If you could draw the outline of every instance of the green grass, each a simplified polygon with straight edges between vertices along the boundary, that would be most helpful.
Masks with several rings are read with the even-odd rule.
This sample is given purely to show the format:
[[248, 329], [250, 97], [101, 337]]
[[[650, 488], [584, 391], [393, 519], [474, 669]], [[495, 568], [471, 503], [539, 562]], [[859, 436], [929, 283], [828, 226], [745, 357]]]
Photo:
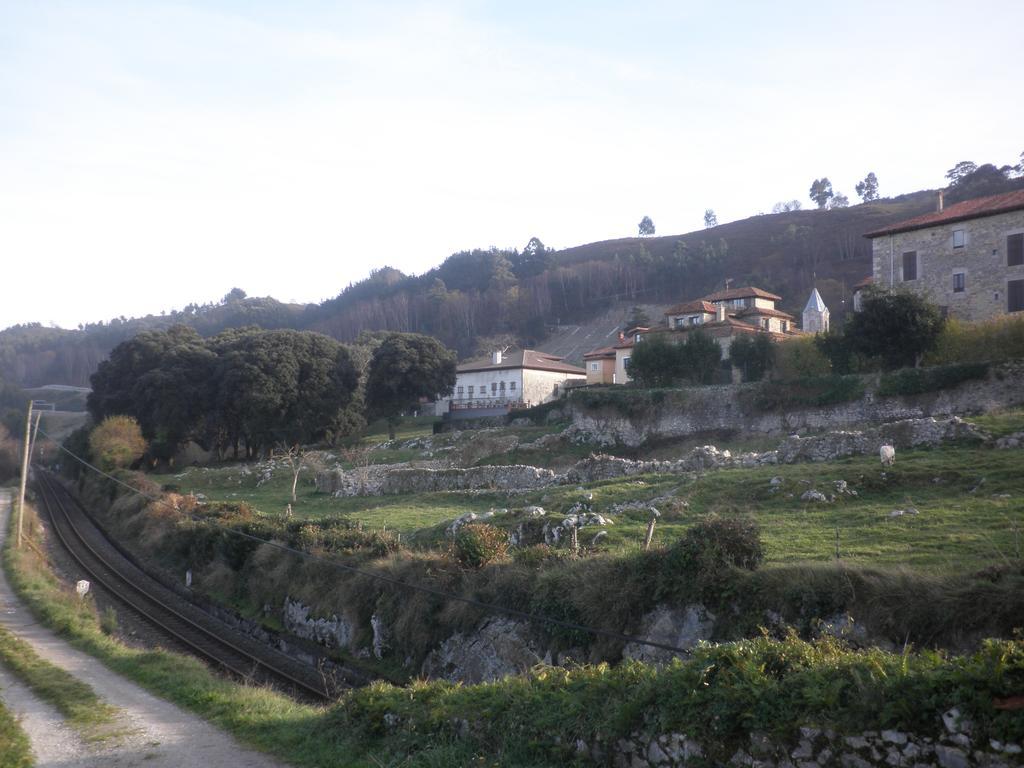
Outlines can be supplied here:
[[[423, 437], [433, 434], [433, 425], [440, 419], [432, 415], [423, 415], [416, 417], [402, 417], [395, 429], [395, 440], [406, 440], [417, 437]], [[364, 433], [363, 442], [367, 444], [375, 444], [389, 440], [389, 432], [386, 420], [382, 419], [368, 425]]]
[[27, 736], [12, 713], [0, 701], [0, 768], [30, 768], [34, 763], [31, 752], [30, 743]]
[[[953, 446], [935, 450], [900, 451], [896, 465], [883, 471], [875, 457], [855, 457], [839, 461], [712, 471], [693, 480], [678, 476], [643, 476], [600, 482], [587, 487], [595, 511], [608, 515], [615, 504], [672, 494], [690, 505], [679, 514], [666, 514], [657, 525], [655, 543], [668, 544], [678, 539], [694, 520], [709, 513], [752, 515], [761, 526], [770, 565], [834, 560], [837, 528], [841, 556], [848, 563], [877, 566], [907, 566], [938, 572], [959, 572], [1019, 558], [1024, 532], [1024, 457], [1019, 451]], [[560, 486], [519, 495], [444, 493], [338, 499], [316, 492], [309, 475], [300, 480], [299, 501], [292, 506], [296, 516], [313, 520], [337, 517], [360, 523], [368, 530], [390, 530], [423, 544], [438, 544], [442, 524], [464, 513], [537, 504], [556, 514], [567, 511], [581, 496], [574, 486]], [[283, 470], [258, 488], [256, 475], [240, 476], [238, 466], [211, 470], [191, 469], [182, 476], [153, 476], [152, 480], [207, 495], [211, 500], [244, 501], [271, 517], [281, 514], [289, 500], [289, 479]], [[629, 551], [640, 546], [648, 517], [644, 510], [614, 516], [603, 545], [614, 551]], [[858, 496], [840, 496], [831, 504], [801, 502], [801, 493], [812, 488], [831, 494], [836, 480], [845, 480]], [[1024, 411], [990, 420], [1003, 429], [1010, 429]], [[891, 511], [915, 507], [921, 514], [890, 517]], [[784, 482], [774, 494], [769, 480], [778, 475]], [[591, 533], [585, 530], [581, 540], [588, 541]]]
[[54, 706], [64, 716], [64, 720], [90, 740], [108, 738], [113, 735], [109, 727], [116, 723], [118, 710], [98, 697], [92, 688], [63, 669], [40, 657], [30, 645], [0, 626], [0, 663], [30, 688], [38, 697]]
[[995, 437], [999, 437], [1018, 432], [1024, 431], [1024, 409], [1009, 409], [1003, 411], [970, 417], [970, 421], [989, 432]]
[[[112, 668], [158, 694], [202, 716], [247, 743], [299, 766], [482, 765], [516, 768], [578, 762], [573, 750], [577, 738], [609, 745], [633, 733], [684, 732], [700, 740], [711, 757], [725, 759], [757, 729], [787, 740], [798, 725], [810, 723], [848, 733], [868, 729], [895, 728], [933, 737], [941, 726], [938, 714], [955, 704], [972, 720], [978, 739], [1020, 740], [1024, 733], [1024, 715], [994, 710], [993, 699], [1014, 695], [1024, 683], [1024, 642], [992, 640], [973, 656], [948, 658], [938, 653], [896, 655], [876, 651], [852, 652], [830, 639], [810, 644], [792, 637], [780, 641], [764, 638], [697, 650], [695, 659], [659, 670], [639, 664], [539, 670], [528, 676], [473, 687], [433, 681], [402, 687], [380, 684], [348, 692], [333, 706], [321, 707], [297, 703], [272, 692], [223, 680], [193, 659], [166, 652], [126, 648], [101, 632], [95, 614], [77, 603], [31, 553], [7, 551], [4, 563], [15, 587], [42, 620]], [[386, 728], [384, 715], [397, 715], [397, 727]]]

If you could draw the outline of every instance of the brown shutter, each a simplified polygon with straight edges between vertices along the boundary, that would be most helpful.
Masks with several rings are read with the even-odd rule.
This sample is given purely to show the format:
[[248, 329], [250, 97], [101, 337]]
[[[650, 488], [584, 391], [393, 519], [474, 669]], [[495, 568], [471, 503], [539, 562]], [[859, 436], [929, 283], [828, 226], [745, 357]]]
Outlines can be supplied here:
[[1013, 280], [1008, 282], [1007, 287], [1007, 292], [1008, 312], [1013, 312], [1024, 311], [1024, 280]]
[[1024, 234], [1015, 234], [1007, 237], [1007, 266], [1017, 266], [1024, 265]]

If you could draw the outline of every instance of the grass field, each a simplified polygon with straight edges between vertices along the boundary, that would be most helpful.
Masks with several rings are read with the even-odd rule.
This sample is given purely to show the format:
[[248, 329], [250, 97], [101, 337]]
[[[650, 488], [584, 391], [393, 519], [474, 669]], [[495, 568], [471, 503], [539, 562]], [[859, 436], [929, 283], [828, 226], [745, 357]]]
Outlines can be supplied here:
[[[671, 543], [696, 519], [708, 513], [753, 515], [762, 528], [769, 565], [835, 559], [837, 530], [841, 557], [854, 564], [903, 565], [943, 572], [974, 569], [1020, 557], [1024, 527], [1024, 452], [953, 446], [935, 450], [901, 451], [895, 466], [883, 471], [875, 457], [857, 457], [834, 462], [713, 471], [693, 479], [679, 476], [650, 476], [601, 482], [587, 487], [593, 510], [613, 517], [604, 545], [616, 551], [639, 547], [648, 523], [646, 510], [615, 515], [613, 505], [671, 495], [689, 505], [681, 511], [667, 513], [657, 526], [656, 543]], [[538, 504], [553, 513], [565, 512], [584, 496], [572, 485], [515, 495], [448, 493], [338, 499], [316, 492], [310, 474], [301, 479], [294, 514], [312, 519], [340, 516], [372, 530], [387, 529], [426, 543], [438, 540], [437, 525], [465, 513]], [[282, 514], [289, 500], [291, 478], [282, 470], [261, 485], [257, 474], [241, 475], [238, 467], [190, 470], [183, 475], [153, 476], [154, 481], [203, 494], [212, 500], [243, 501], [269, 517]], [[838, 495], [833, 503], [804, 502], [799, 497], [810, 488], [832, 495], [839, 479], [858, 495]], [[891, 515], [912, 506], [919, 514]], [[774, 492], [770, 480], [777, 475], [783, 481]], [[584, 528], [580, 541], [588, 542], [592, 532]]]

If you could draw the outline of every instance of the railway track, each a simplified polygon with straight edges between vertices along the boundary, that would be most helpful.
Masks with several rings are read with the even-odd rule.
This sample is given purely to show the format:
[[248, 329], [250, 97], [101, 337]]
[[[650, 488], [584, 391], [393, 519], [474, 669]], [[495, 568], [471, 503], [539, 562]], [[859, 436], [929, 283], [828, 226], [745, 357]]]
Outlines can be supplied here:
[[152, 625], [198, 656], [241, 679], [268, 682], [304, 697], [322, 701], [333, 701], [332, 691], [317, 670], [301, 663], [234, 630], [190, 603], [142, 571], [121, 554], [88, 517], [68, 491], [45, 472], [36, 472], [37, 484], [55, 534], [69, 554], [91, 580]]

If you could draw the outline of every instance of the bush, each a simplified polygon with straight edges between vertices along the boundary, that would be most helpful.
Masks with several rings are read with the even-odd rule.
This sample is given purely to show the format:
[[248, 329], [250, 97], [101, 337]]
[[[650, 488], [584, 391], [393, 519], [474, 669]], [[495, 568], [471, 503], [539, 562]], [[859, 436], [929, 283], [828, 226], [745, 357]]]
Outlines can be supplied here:
[[461, 526], [456, 533], [452, 545], [452, 554], [456, 561], [465, 568], [477, 569], [506, 556], [509, 548], [508, 534], [503, 530], [488, 524], [473, 523]]
[[612, 408], [625, 417], [640, 417], [651, 414], [653, 408], [662, 404], [666, 400], [666, 391], [675, 391], [674, 404], [678, 406], [682, 401], [682, 397], [678, 390], [647, 389], [637, 389], [631, 386], [612, 387], [578, 390], [572, 394], [572, 402], [583, 407], [595, 409]]
[[752, 518], [740, 517], [722, 518], [712, 514], [693, 525], [673, 547], [687, 559], [718, 563], [754, 571], [764, 560], [764, 552], [759, 527]]
[[722, 518], [712, 515], [702, 520], [687, 530], [683, 537], [667, 550], [657, 591], [659, 598], [689, 599], [695, 597], [708, 602], [726, 604], [732, 597], [738, 582], [734, 569], [754, 570], [763, 562], [764, 552], [758, 525], [750, 518]]
[[789, 408], [823, 406], [858, 400], [864, 395], [865, 387], [863, 380], [857, 375], [830, 375], [785, 382], [765, 381], [758, 385], [753, 395], [753, 406], [759, 411], [785, 410]]
[[805, 336], [777, 343], [773, 347], [773, 365], [772, 378], [788, 381], [814, 377], [826, 376], [831, 372], [829, 361], [816, 345], [813, 337]]
[[949, 320], [939, 336], [934, 350], [925, 357], [926, 365], [942, 365], [969, 362], [996, 361], [1024, 358], [1024, 315], [1017, 314], [1004, 316], [980, 323], [968, 323], [954, 319]]
[[116, 468], [124, 468], [141, 459], [146, 450], [147, 445], [137, 421], [131, 416], [109, 416], [91, 432], [89, 438], [90, 454], [95, 462], [103, 469], [109, 471]]
[[905, 395], [915, 395], [954, 387], [966, 381], [982, 379], [986, 378], [989, 368], [989, 363], [965, 363], [960, 364], [920, 369], [905, 369], [882, 375], [877, 393], [882, 396]]

